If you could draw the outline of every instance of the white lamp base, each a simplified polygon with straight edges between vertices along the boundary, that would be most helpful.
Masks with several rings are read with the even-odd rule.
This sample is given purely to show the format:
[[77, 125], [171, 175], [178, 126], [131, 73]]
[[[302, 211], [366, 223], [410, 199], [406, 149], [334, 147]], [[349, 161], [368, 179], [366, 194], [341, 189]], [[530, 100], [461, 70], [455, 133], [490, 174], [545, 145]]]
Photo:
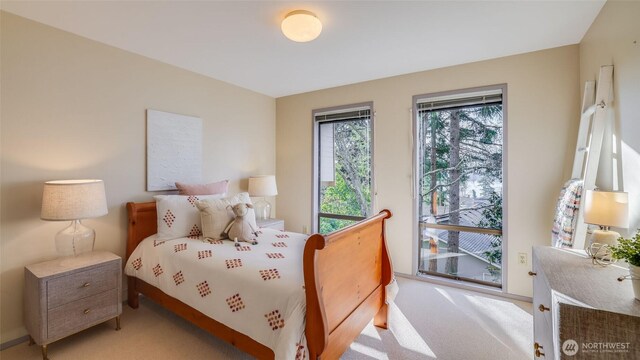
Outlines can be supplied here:
[[608, 230], [598, 230], [593, 231], [591, 238], [591, 245], [590, 250], [593, 256], [599, 259], [604, 260], [611, 261], [613, 260], [611, 252], [608, 247], [613, 245], [617, 245], [617, 240], [620, 236], [620, 234], [614, 231]]
[[71, 256], [76, 256], [86, 252], [89, 252], [93, 250], [95, 241], [95, 232], [94, 230], [83, 225], [80, 220], [73, 220], [71, 224], [56, 234], [55, 239], [56, 249], [60, 257]]
[[591, 238], [591, 243], [597, 243], [605, 245], [617, 245], [617, 240], [620, 236], [620, 234], [614, 231], [608, 230], [598, 230], [593, 231]]

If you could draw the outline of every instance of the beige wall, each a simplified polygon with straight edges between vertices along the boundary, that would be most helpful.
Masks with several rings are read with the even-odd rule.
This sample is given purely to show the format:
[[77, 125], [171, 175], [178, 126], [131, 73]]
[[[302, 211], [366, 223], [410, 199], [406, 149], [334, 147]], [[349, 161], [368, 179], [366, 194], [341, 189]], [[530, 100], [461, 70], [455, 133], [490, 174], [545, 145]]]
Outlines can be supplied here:
[[566, 177], [572, 154], [567, 154], [567, 144], [574, 144], [577, 130], [575, 121], [579, 115], [578, 67], [578, 45], [548, 50], [388, 78], [276, 99], [276, 154], [279, 194], [277, 198], [280, 217], [286, 220], [287, 228], [299, 232], [311, 224], [311, 189], [312, 129], [311, 111], [315, 109], [361, 102], [373, 101], [375, 113], [375, 178], [378, 194], [376, 200], [378, 209], [389, 208], [394, 214], [388, 228], [388, 241], [396, 272], [412, 274], [413, 247], [412, 226], [411, 170], [412, 151], [410, 146], [411, 128], [410, 110], [413, 95], [504, 83], [508, 85], [508, 114], [506, 155], [507, 159], [507, 229], [508, 253], [506, 257], [509, 263], [507, 288], [510, 293], [528, 296], [532, 294], [531, 281], [527, 274], [530, 267], [517, 264], [517, 253], [524, 252], [530, 256], [532, 245], [549, 245], [555, 200]]
[[610, 126], [605, 136], [596, 185], [602, 189], [628, 191], [630, 200], [630, 221], [628, 229], [618, 229], [623, 236], [630, 237], [640, 228], [640, 112], [637, 108], [640, 104], [640, 21], [638, 17], [640, 13], [640, 1], [608, 1], [602, 9], [580, 44], [580, 74], [581, 84], [588, 80], [598, 80], [599, 66], [614, 64], [614, 99], [610, 116]]
[[149, 200], [154, 193], [145, 192], [145, 109], [149, 108], [197, 116], [203, 119], [204, 155], [203, 173], [206, 180], [231, 179], [231, 191], [246, 189], [246, 179], [249, 175], [275, 172], [275, 99], [164, 64], [2, 12], [1, 17], [1, 226], [1, 343], [26, 335], [22, 320], [23, 267], [28, 264], [56, 257], [53, 236], [66, 224], [58, 222], [46, 222], [39, 219], [43, 181], [73, 178], [97, 178], [105, 180], [109, 212], [107, 216], [85, 221], [97, 231], [96, 248], [124, 255], [126, 222], [124, 202]]

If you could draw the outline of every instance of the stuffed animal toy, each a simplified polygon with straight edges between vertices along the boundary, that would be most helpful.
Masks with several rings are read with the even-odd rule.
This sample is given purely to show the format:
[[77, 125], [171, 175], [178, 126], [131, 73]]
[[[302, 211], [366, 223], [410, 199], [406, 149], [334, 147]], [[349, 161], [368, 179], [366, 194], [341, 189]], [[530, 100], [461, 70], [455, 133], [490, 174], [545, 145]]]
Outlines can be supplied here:
[[254, 229], [253, 225], [245, 217], [248, 212], [248, 210], [253, 208], [253, 205], [249, 203], [239, 203], [235, 205], [230, 205], [226, 208], [230, 208], [235, 215], [235, 219], [230, 222], [225, 229], [224, 232], [229, 239], [234, 240], [236, 246], [241, 246], [237, 241], [247, 242], [255, 245], [258, 243], [256, 239], [257, 235], [257, 229]]

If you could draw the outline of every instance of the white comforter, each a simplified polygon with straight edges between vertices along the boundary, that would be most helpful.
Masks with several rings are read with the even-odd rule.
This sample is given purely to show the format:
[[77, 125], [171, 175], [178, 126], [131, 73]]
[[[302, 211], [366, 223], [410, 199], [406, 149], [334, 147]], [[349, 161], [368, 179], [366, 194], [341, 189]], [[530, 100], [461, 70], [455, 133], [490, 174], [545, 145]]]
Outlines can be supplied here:
[[241, 243], [242, 247], [238, 248], [229, 240], [204, 242], [201, 237], [181, 238], [158, 243], [155, 234], [141, 242], [127, 261], [125, 271], [127, 275], [136, 277], [160, 289], [165, 293], [185, 303], [221, 323], [248, 336], [273, 350], [277, 359], [295, 359], [309, 358], [304, 334], [306, 305], [305, 298], [302, 255], [307, 235], [278, 231], [270, 229], [260, 229], [256, 245]]

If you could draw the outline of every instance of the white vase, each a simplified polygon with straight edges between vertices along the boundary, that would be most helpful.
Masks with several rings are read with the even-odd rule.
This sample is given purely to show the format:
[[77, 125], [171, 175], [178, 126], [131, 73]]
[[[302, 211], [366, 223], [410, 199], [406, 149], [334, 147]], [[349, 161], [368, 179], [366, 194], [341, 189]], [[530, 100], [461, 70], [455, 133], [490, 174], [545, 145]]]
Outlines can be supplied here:
[[629, 271], [631, 276], [631, 280], [636, 300], [640, 300], [640, 266], [636, 266], [629, 264]]

